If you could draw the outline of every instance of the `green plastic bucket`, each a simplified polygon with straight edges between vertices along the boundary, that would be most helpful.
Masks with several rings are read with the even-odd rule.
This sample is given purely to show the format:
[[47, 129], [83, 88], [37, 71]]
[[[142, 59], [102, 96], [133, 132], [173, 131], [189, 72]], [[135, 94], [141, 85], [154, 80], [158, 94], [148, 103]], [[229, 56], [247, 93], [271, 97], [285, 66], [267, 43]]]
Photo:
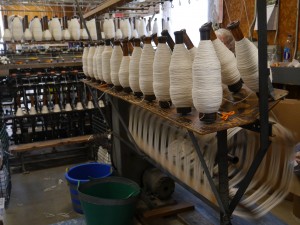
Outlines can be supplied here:
[[87, 225], [132, 225], [135, 209], [136, 202], [140, 191], [138, 184], [126, 178], [120, 177], [108, 177], [98, 180], [93, 180], [79, 185], [78, 191], [79, 193], [79, 197], [84, 214]]

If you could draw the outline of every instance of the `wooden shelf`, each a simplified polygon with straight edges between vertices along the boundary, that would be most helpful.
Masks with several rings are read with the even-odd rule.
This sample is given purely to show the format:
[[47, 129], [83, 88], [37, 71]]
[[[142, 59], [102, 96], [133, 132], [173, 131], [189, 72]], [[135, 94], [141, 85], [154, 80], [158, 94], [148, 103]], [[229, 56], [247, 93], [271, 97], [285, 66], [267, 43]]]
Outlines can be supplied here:
[[93, 138], [93, 136], [91, 135], [84, 135], [82, 136], [74, 137], [59, 139], [52, 140], [46, 141], [37, 142], [25, 144], [15, 145], [10, 146], [9, 150], [13, 153], [22, 152], [31, 151], [39, 149], [47, 148], [52, 147], [56, 147], [65, 145], [82, 143], [91, 141]]
[[[207, 124], [199, 120], [198, 112], [193, 108], [191, 113], [185, 116], [178, 115], [174, 106], [169, 109], [164, 109], [160, 108], [157, 101], [154, 101], [150, 103], [134, 96], [131, 94], [127, 94], [123, 92], [117, 92], [109, 88], [105, 85], [100, 85], [91, 81], [83, 80], [84, 83], [103, 92], [143, 108], [152, 112], [178, 126], [180, 126], [201, 135], [207, 134], [252, 123], [256, 121], [259, 115], [259, 105], [258, 98], [255, 93], [251, 92], [248, 88], [244, 86], [239, 93], [233, 94], [226, 90], [223, 94], [223, 102], [220, 108], [221, 113], [222, 112], [236, 111], [234, 115], [229, 117], [227, 121], [222, 120], [219, 116], [213, 124]], [[287, 95], [286, 91], [275, 89], [275, 92], [281, 94], [276, 94], [283, 97]], [[272, 109], [280, 100], [269, 102], [269, 109]]]

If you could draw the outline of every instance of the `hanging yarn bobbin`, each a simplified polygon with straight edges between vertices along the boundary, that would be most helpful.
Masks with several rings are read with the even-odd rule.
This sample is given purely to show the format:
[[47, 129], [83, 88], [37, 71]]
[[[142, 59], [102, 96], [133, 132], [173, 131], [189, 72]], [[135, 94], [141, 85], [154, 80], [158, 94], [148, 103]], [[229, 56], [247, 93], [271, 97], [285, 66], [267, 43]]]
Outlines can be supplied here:
[[233, 53], [222, 43], [220, 39], [218, 39], [211, 26], [211, 29], [210, 38], [214, 46], [214, 48], [217, 54], [217, 56], [221, 64], [221, 68], [222, 82], [223, 83], [228, 86], [228, 88], [230, 91], [235, 93], [239, 91], [242, 87], [242, 83], [241, 79], [240, 74], [237, 68], [237, 62], [235, 57]]
[[192, 110], [193, 101], [192, 100], [192, 87], [193, 83], [192, 78], [192, 59], [190, 54], [186, 48], [183, 43], [183, 32], [181, 31], [174, 32], [175, 36], [175, 40], [176, 44], [175, 44], [171, 59], [169, 70], [170, 76], [170, 94], [172, 102], [175, 105], [177, 112], [184, 115], [190, 113]]
[[102, 54], [104, 50], [104, 43], [105, 42], [101, 41], [99, 43], [99, 49], [97, 55], [95, 56], [96, 58], [96, 62], [97, 72], [98, 82], [101, 83], [103, 82], [102, 67]]
[[93, 66], [95, 52], [96, 50], [97, 44], [91, 44], [90, 48], [89, 49], [87, 60], [88, 75], [92, 78], [93, 81], [95, 81]]
[[105, 41], [105, 45], [104, 50], [102, 54], [102, 73], [103, 79], [105, 82], [109, 87], [113, 87], [113, 85], [111, 79], [110, 59], [112, 54], [111, 40], [110, 39], [106, 39]]
[[122, 48], [119, 40], [115, 40], [113, 49], [110, 61], [111, 75], [111, 80], [114, 85], [114, 89], [119, 92], [120, 91], [123, 89], [120, 83], [119, 76], [118, 76], [121, 63], [123, 55]]
[[28, 15], [25, 15], [23, 20], [24, 26], [23, 24], [24, 30], [24, 37], [25, 41], [31, 41], [33, 37], [32, 38], [32, 33], [29, 28], [28, 17]]
[[158, 38], [158, 43], [157, 48], [155, 54], [153, 65], [153, 86], [155, 95], [159, 102], [159, 106], [162, 108], [169, 108], [172, 104], [170, 96], [170, 79], [169, 70], [171, 58], [171, 51], [170, 49], [166, 43], [168, 37], [162, 36]]
[[122, 43], [123, 45], [123, 55], [119, 71], [119, 77], [120, 83], [123, 88], [123, 91], [127, 93], [128, 93], [132, 92], [131, 87], [130, 89], [129, 78], [129, 69], [130, 59], [128, 47], [129, 41], [126, 39], [124, 39]]
[[239, 21], [233, 21], [235, 22], [230, 23], [227, 27], [232, 33], [235, 39], [235, 48], [237, 63], [237, 67], [244, 82], [246, 86], [250, 88], [253, 91], [257, 93], [259, 92], [258, 69], [258, 50], [256, 46], [246, 38], [244, 36], [239, 26]]
[[145, 100], [150, 102], [156, 99], [153, 89], [153, 66], [154, 54], [154, 50], [151, 44], [152, 38], [150, 37], [145, 37], [144, 40], [144, 45], [140, 60], [139, 69], [140, 76], [139, 79], [139, 84], [142, 92], [143, 92]]
[[185, 44], [191, 55], [192, 59], [193, 62], [195, 57], [195, 56], [197, 52], [197, 49], [192, 42], [189, 37], [188, 34], [187, 34], [185, 29], [182, 29], [183, 33], [183, 39]]
[[139, 83], [139, 68], [140, 60], [142, 52], [142, 49], [140, 45], [141, 40], [139, 38], [135, 38], [134, 41], [134, 47], [129, 65], [129, 83], [130, 87], [134, 93], [134, 96], [139, 97], [143, 96], [143, 93], [141, 91]]
[[211, 27], [212, 23], [205, 23], [200, 29], [200, 36], [201, 40], [198, 47], [197, 53], [194, 60], [193, 67], [193, 90], [192, 88], [193, 102], [195, 107], [199, 113], [200, 120], [206, 123], [213, 123], [217, 118], [217, 113], [222, 102], [222, 94], [223, 94], [221, 78], [221, 66], [213, 45], [210, 39], [210, 35]]
[[97, 58], [98, 52], [100, 48], [101, 47], [97, 44], [99, 43], [96, 43], [97, 47], [96, 47], [93, 59], [93, 70], [94, 78], [98, 83], [99, 79], [97, 75]]
[[90, 79], [90, 78], [88, 74], [87, 60], [89, 49], [89, 45], [87, 44], [85, 44], [82, 57], [82, 63], [83, 67], [82, 65], [84, 75], [88, 78], [86, 79]]
[[169, 30], [163, 30], [161, 33], [162, 36], [166, 36], [167, 38], [167, 42], [172, 52], [173, 50], [175, 45], [174, 41], [168, 31]]
[[2, 37], [4, 41], [11, 41], [12, 37], [12, 34], [8, 26], [8, 19], [7, 15], [4, 15], [3, 19], [4, 27], [4, 32], [3, 37]]

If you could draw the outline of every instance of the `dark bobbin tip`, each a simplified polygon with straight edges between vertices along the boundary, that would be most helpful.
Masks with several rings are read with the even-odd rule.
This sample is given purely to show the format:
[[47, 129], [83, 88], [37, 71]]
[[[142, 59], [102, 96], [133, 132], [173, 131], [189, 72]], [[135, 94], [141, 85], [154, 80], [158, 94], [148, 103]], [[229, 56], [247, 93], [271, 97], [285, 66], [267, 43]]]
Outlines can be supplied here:
[[236, 28], [239, 27], [240, 23], [241, 22], [237, 20], [232, 22], [227, 25], [227, 29], [231, 30]]
[[210, 40], [210, 35], [212, 23], [210, 22], [204, 24], [200, 27], [199, 32], [200, 30], [200, 39], [203, 40]]
[[161, 36], [159, 37], [158, 38], [158, 43], [166, 43], [167, 41], [167, 37], [165, 36]]
[[123, 90], [124, 92], [129, 94], [130, 92], [131, 94], [132, 90], [130, 87], [127, 87], [123, 88]]
[[232, 85], [228, 85], [229, 91], [234, 93], [239, 92], [242, 87], [243, 83], [242, 84], [241, 78], [238, 82]]
[[205, 123], [210, 124], [215, 122], [217, 118], [217, 113], [208, 113], [202, 114], [204, 113], [199, 113], [200, 122], [201, 121]]
[[171, 107], [172, 103], [171, 101], [159, 101], [159, 106], [164, 109], [169, 109]]
[[114, 90], [118, 92], [122, 91], [123, 89], [123, 87], [118, 85], [116, 86], [114, 86]]
[[183, 44], [184, 43], [183, 36], [183, 31], [176, 31], [175, 33], [174, 31], [175, 39], [175, 43], [178, 44]]
[[106, 39], [105, 41], [105, 45], [108, 46], [111, 44], [111, 40], [110, 39]]
[[114, 87], [114, 85], [112, 84], [108, 84], [106, 85], [110, 88]]
[[180, 108], [176, 108], [177, 113], [184, 115], [185, 115], [191, 112], [192, 110], [192, 108], [190, 107], [178, 107]]
[[144, 98], [145, 100], [150, 102], [155, 100], [156, 99], [155, 95], [145, 95]]
[[138, 98], [142, 97], [143, 95], [143, 93], [141, 92], [134, 92], [134, 96]]

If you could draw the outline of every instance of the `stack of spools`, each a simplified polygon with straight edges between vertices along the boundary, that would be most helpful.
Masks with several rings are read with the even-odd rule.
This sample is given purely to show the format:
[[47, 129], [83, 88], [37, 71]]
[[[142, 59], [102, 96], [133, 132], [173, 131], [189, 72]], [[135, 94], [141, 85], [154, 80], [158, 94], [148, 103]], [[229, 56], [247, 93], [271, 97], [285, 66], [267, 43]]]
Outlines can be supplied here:
[[258, 50], [255, 45], [246, 38], [244, 36], [240, 28], [239, 27], [239, 21], [236, 21], [229, 24], [227, 28], [230, 29], [235, 39], [235, 49], [237, 61], [237, 67], [244, 82], [251, 90], [257, 93], [259, 92], [258, 73]]
[[142, 53], [142, 49], [140, 45], [141, 40], [139, 38], [135, 38], [134, 41], [134, 47], [129, 65], [129, 81], [130, 87], [134, 93], [134, 94], [136, 97], [140, 97], [144, 94], [141, 91], [139, 83], [139, 70], [140, 58]]
[[195, 107], [199, 113], [200, 120], [209, 123], [213, 123], [217, 117], [217, 113], [222, 102], [222, 95], [221, 70], [221, 66], [213, 45], [210, 39], [211, 23], [207, 23], [200, 28], [200, 32], [201, 40], [198, 47], [197, 53], [194, 60], [193, 67], [193, 91], [192, 89], [193, 102]]
[[173, 34], [175, 34], [175, 43], [176, 41], [171, 59], [169, 70], [170, 76], [170, 94], [172, 102], [175, 106], [177, 110], [177, 113], [186, 114], [191, 112], [191, 108], [193, 104], [192, 97], [192, 92], [191, 88], [193, 83], [192, 78], [192, 59], [190, 54], [183, 44], [183, 31], [178, 31]]
[[128, 93], [132, 92], [131, 91], [129, 83], [129, 69], [130, 59], [128, 49], [128, 40], [126, 39], [122, 41], [123, 47], [123, 55], [119, 71], [119, 79], [120, 83], [123, 88], [124, 92]]
[[119, 78], [119, 71], [123, 55], [123, 54], [119, 39], [114, 41], [114, 46], [110, 60], [111, 74], [110, 72], [111, 80], [115, 88], [116, 91], [121, 91], [122, 89]]

